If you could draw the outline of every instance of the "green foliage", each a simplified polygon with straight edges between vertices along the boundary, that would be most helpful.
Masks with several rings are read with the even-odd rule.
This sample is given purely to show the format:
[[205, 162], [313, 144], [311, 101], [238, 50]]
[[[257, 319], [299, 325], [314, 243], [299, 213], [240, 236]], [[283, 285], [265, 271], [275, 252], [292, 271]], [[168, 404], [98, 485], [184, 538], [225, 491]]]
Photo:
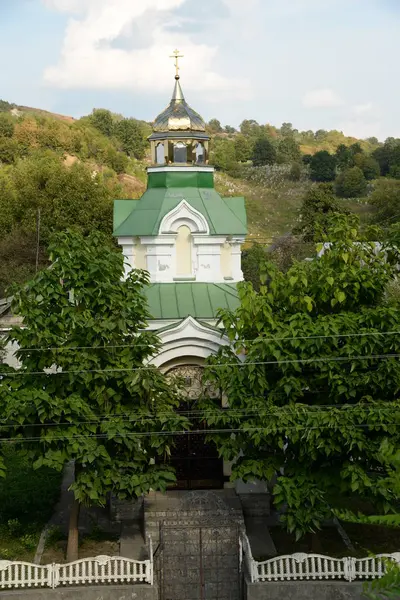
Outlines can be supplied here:
[[15, 107], [15, 104], [10, 103], [4, 100], [0, 99], [0, 112], [8, 112], [13, 108]]
[[300, 211], [299, 223], [294, 229], [294, 233], [302, 235], [305, 241], [320, 241], [329, 228], [330, 218], [333, 213], [349, 214], [348, 210], [342, 206], [335, 196], [331, 184], [322, 183], [312, 186], [307, 192], [304, 198]]
[[366, 180], [369, 181], [376, 179], [380, 176], [380, 167], [378, 162], [371, 156], [364, 155], [358, 154], [355, 159], [356, 166], [358, 166], [362, 171]]
[[14, 132], [14, 119], [11, 115], [3, 113], [0, 112], [0, 137], [12, 137]]
[[252, 159], [254, 167], [269, 165], [275, 163], [277, 158], [277, 153], [274, 145], [269, 139], [265, 137], [261, 137], [256, 140], [253, 149]]
[[383, 145], [378, 147], [373, 153], [373, 158], [376, 159], [380, 166], [381, 174], [384, 176], [389, 175], [391, 170], [396, 167], [400, 166], [400, 139], [396, 139], [392, 137], [388, 137]]
[[146, 153], [148, 146], [147, 138], [151, 133], [151, 127], [142, 122], [132, 118], [127, 119], [123, 119], [116, 123], [114, 129], [114, 133], [121, 143], [121, 149], [128, 155], [137, 159], [143, 159]]
[[393, 179], [381, 179], [374, 183], [374, 188], [369, 200], [370, 204], [374, 207], [375, 211], [372, 221], [380, 223], [386, 221], [389, 226], [394, 219], [400, 220], [400, 181]]
[[289, 176], [292, 181], [299, 181], [301, 178], [303, 172], [302, 165], [300, 162], [293, 162], [290, 171]]
[[238, 134], [234, 139], [234, 144], [236, 160], [239, 162], [246, 162], [251, 159], [252, 151], [252, 146], [251, 142], [248, 137], [247, 137], [242, 134]]
[[223, 138], [215, 138], [211, 150], [210, 161], [217, 169], [226, 171], [228, 172], [235, 168], [237, 164], [235, 150], [234, 142], [231, 140]]
[[[51, 268], [41, 271], [28, 284], [14, 291], [13, 312], [23, 318], [25, 327], [12, 329], [9, 339], [18, 343], [21, 369], [14, 374], [5, 375], [0, 384], [0, 410], [9, 427], [0, 433], [5, 437], [20, 437], [34, 460], [34, 468], [48, 467], [61, 471], [64, 465], [72, 459], [75, 463], [75, 479], [72, 489], [79, 503], [103, 505], [110, 491], [120, 498], [137, 497], [151, 489], [165, 490], [166, 486], [175, 480], [173, 469], [164, 464], [164, 457], [169, 456], [171, 437], [158, 433], [179, 430], [187, 427], [186, 419], [177, 414], [175, 410], [180, 401], [179, 391], [157, 368], [145, 365], [159, 347], [159, 340], [154, 332], [146, 331], [148, 312], [144, 291], [149, 279], [145, 271], [134, 271], [124, 280], [123, 255], [108, 246], [107, 239], [96, 232], [86, 238], [76, 233], [61, 233], [56, 236], [50, 246]], [[32, 440], [33, 429], [40, 442]]]
[[335, 185], [337, 196], [344, 198], [352, 198], [361, 197], [365, 195], [367, 188], [367, 182], [360, 167], [354, 166], [354, 167], [341, 171], [337, 177]]
[[260, 282], [260, 269], [263, 263], [266, 259], [266, 248], [260, 244], [254, 242], [251, 247], [242, 251], [241, 260], [241, 264], [244, 280], [252, 283], [254, 289], [259, 290]]
[[290, 163], [294, 161], [299, 161], [301, 158], [301, 153], [299, 144], [295, 140], [294, 138], [289, 136], [290, 137], [285, 137], [278, 142], [277, 151], [277, 163]]
[[318, 182], [330, 182], [334, 180], [336, 175], [336, 157], [328, 152], [326, 151], [319, 151], [314, 154], [310, 160], [309, 164], [310, 166], [310, 175], [312, 180]]
[[33, 521], [43, 524], [51, 517], [53, 509], [60, 493], [61, 479], [60, 473], [46, 466], [34, 471], [29, 454], [21, 450], [17, 450], [13, 444], [6, 445], [2, 444], [7, 477], [0, 479], [0, 525], [6, 524], [11, 535], [18, 535], [22, 533], [25, 526]]
[[89, 117], [91, 124], [97, 129], [105, 136], [110, 137], [113, 133], [114, 128], [114, 124], [112, 114], [109, 110], [105, 109], [94, 109]]
[[219, 120], [215, 118], [212, 118], [207, 124], [207, 130], [212, 134], [218, 133], [222, 133], [223, 129]]
[[[322, 522], [335, 514], [340, 497], [357, 497], [374, 505], [378, 514], [395, 512], [400, 496], [398, 472], [388, 448], [398, 448], [400, 441], [400, 364], [394, 355], [400, 351], [400, 341], [397, 336], [379, 334], [396, 330], [400, 327], [398, 309], [379, 305], [385, 286], [395, 272], [398, 255], [390, 263], [383, 250], [378, 251], [372, 243], [361, 242], [356, 218], [338, 214], [331, 217], [331, 227], [325, 238], [331, 243], [320, 256], [309, 262], [297, 262], [284, 274], [271, 264], [265, 265], [258, 294], [247, 281], [239, 286], [241, 305], [236, 311], [220, 311], [221, 322], [232, 343], [209, 360], [210, 367], [206, 371], [206, 380], [229, 399], [229, 411], [219, 410], [214, 402], [205, 402], [208, 425], [222, 433], [210, 434], [224, 459], [235, 460], [231, 479], [259, 479], [269, 482], [276, 505], [288, 530], [298, 537], [321, 526]], [[236, 432], [225, 435], [223, 429]]]
[[373, 580], [371, 583], [366, 583], [364, 586], [364, 595], [371, 600], [379, 600], [388, 599], [397, 600], [400, 596], [400, 569], [399, 565], [394, 564], [393, 561], [387, 560], [386, 565], [386, 573], [382, 578]]

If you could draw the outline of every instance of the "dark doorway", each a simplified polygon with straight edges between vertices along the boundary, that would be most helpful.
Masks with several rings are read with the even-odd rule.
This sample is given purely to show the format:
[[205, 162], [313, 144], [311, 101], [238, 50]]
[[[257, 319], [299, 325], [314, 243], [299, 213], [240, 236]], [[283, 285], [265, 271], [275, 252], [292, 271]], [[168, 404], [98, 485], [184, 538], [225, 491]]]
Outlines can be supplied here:
[[187, 365], [179, 367], [175, 367], [168, 372], [168, 376], [179, 378], [186, 388], [185, 401], [179, 409], [189, 417], [192, 424], [192, 432], [174, 436], [174, 444], [171, 450], [170, 463], [175, 468], [177, 480], [176, 484], [171, 489], [191, 490], [196, 489], [218, 489], [223, 488], [224, 481], [223, 468], [223, 460], [219, 458], [217, 449], [214, 443], [206, 440], [207, 434], [207, 425], [202, 416], [198, 406], [198, 400], [204, 393], [202, 382], [202, 367], [197, 365]]

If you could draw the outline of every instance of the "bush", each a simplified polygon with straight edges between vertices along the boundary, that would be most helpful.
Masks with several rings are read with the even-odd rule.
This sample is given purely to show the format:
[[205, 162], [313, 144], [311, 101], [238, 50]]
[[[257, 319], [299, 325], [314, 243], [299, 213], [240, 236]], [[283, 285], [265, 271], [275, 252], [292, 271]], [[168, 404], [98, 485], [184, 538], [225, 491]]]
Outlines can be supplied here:
[[320, 151], [315, 153], [310, 160], [310, 175], [312, 180], [318, 182], [330, 182], [334, 180], [336, 175], [336, 166], [337, 162], [335, 156], [326, 151]]
[[367, 189], [367, 183], [362, 170], [358, 167], [352, 167], [341, 172], [336, 179], [336, 192], [339, 197], [346, 198], [353, 198], [365, 196]]
[[20, 531], [22, 525], [36, 521], [45, 523], [51, 516], [60, 493], [61, 477], [60, 473], [45, 467], [35, 470], [30, 464], [27, 454], [11, 446], [4, 449], [6, 468], [6, 478], [0, 481], [0, 523], [6, 524], [10, 532]]

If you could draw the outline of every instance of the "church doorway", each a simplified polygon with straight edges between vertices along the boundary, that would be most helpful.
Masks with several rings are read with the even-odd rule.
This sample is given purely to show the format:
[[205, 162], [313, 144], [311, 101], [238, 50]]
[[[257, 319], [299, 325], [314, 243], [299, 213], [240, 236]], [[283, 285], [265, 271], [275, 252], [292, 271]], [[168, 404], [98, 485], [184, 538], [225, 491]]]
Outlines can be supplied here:
[[207, 432], [207, 427], [198, 403], [200, 398], [207, 392], [202, 383], [203, 368], [199, 365], [184, 365], [171, 368], [167, 372], [168, 377], [179, 378], [184, 388], [185, 399], [179, 410], [188, 416], [192, 424], [192, 432], [175, 436], [171, 454], [170, 461], [176, 472], [177, 481], [173, 488], [180, 490], [209, 489], [218, 489], [223, 488], [224, 481], [223, 470], [223, 460], [219, 457], [215, 444], [206, 440]]

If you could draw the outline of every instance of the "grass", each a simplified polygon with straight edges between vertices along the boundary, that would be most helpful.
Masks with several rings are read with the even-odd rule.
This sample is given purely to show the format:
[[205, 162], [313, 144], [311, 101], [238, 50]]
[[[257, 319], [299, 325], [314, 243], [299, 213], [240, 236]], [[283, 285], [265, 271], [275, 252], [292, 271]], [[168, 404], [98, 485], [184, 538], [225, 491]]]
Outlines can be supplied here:
[[215, 187], [222, 196], [245, 196], [249, 234], [247, 240], [267, 242], [290, 231], [296, 223], [304, 195], [311, 183], [307, 181], [291, 182], [285, 176], [267, 178], [265, 183], [258, 183], [230, 177], [224, 173], [218, 172], [215, 176]]
[[4, 455], [7, 471], [6, 478], [0, 480], [0, 559], [13, 560], [33, 560], [38, 541], [43, 527], [51, 516], [60, 492], [61, 474], [48, 468], [33, 470], [28, 454], [10, 445], [4, 449]]

